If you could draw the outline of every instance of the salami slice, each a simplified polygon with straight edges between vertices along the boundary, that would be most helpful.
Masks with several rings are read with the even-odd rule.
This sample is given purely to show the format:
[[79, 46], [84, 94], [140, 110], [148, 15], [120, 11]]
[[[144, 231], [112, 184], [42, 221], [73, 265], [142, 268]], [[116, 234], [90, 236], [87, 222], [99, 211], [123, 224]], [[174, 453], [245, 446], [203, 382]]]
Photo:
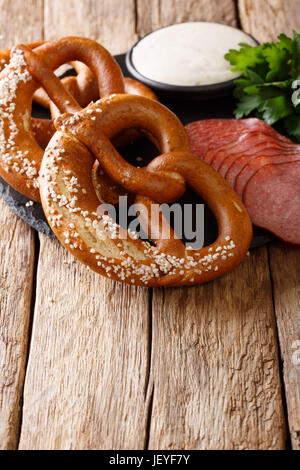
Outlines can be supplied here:
[[235, 142], [241, 134], [258, 131], [268, 133], [273, 136], [284, 142], [291, 142], [287, 138], [279, 134], [272, 128], [262, 120], [253, 118], [239, 120], [233, 119], [213, 119], [198, 121], [186, 125], [186, 130], [189, 136], [193, 153], [203, 159], [208, 149], [215, 147], [220, 147]]
[[234, 146], [231, 148], [227, 147], [227, 157], [222, 159], [221, 165], [217, 166], [216, 168], [224, 177], [232, 165], [238, 164], [238, 159], [239, 155], [255, 155], [267, 148], [271, 148], [272, 147], [276, 148], [280, 151], [293, 152], [295, 151], [295, 145], [283, 142], [278, 139], [266, 134], [262, 133], [251, 133], [240, 146]]
[[243, 133], [232, 140], [225, 145], [221, 146], [216, 146], [208, 150], [204, 158], [205, 161], [216, 169], [221, 165], [223, 161], [228, 155], [227, 150], [230, 154], [230, 149], [241, 148], [247, 139], [249, 133]]
[[249, 212], [251, 218], [254, 224], [270, 231], [280, 238], [291, 243], [300, 244], [300, 161], [288, 163], [267, 165], [259, 169], [248, 182], [244, 191], [244, 202]]
[[[252, 132], [243, 135], [244, 139], [238, 142], [238, 143], [227, 146], [221, 149], [216, 153], [214, 158], [211, 163], [211, 167], [212, 166], [224, 176], [231, 164], [235, 163], [237, 159], [240, 155], [250, 155], [256, 153], [259, 149], [260, 144], [264, 147], [266, 146], [269, 140], [273, 140], [274, 138], [264, 133], [260, 132]], [[277, 141], [279, 143], [278, 138]]]
[[[280, 154], [268, 156], [266, 155], [253, 158], [247, 163], [239, 174], [236, 178], [234, 188], [241, 198], [243, 198], [244, 193], [246, 185], [259, 169], [271, 164], [276, 165], [296, 162], [300, 162], [300, 153], [291, 154], [289, 153], [280, 153]], [[300, 186], [300, 179], [298, 183]]]
[[299, 155], [299, 151], [295, 147], [295, 145], [285, 146], [278, 145], [278, 143], [273, 144], [267, 142], [263, 142], [251, 151], [251, 149], [243, 155], [235, 155], [235, 160], [231, 159], [229, 167], [225, 173], [221, 168], [220, 172], [226, 179], [230, 185], [234, 188], [236, 188], [236, 183], [238, 175], [242, 172], [245, 167], [250, 164], [251, 161], [262, 156], [277, 157], [284, 156], [283, 160], [290, 155]]

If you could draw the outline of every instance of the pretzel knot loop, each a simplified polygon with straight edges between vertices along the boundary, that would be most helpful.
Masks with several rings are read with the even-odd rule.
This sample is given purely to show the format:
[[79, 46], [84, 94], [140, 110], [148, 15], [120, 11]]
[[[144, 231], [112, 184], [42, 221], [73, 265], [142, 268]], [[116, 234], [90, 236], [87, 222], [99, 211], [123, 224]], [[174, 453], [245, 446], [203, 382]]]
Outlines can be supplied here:
[[62, 64], [77, 60], [86, 64], [97, 79], [100, 96], [124, 92], [124, 82], [122, 73], [117, 63], [107, 50], [95, 42], [84, 38], [68, 37], [53, 41], [48, 41], [31, 51], [34, 44], [28, 46], [20, 45], [15, 47], [11, 52], [11, 59], [6, 68], [0, 72], [0, 174], [6, 181], [18, 191], [35, 200], [40, 201], [37, 178], [44, 151], [37, 142], [32, 131], [30, 115], [33, 95], [41, 84], [60, 112], [76, 112], [82, 108], [52, 72]]
[[[57, 131], [46, 150], [42, 163], [40, 178], [41, 199], [45, 213], [52, 228], [61, 242], [81, 261], [99, 273], [116, 280], [144, 286], [175, 285], [193, 285], [211, 280], [234, 268], [246, 255], [252, 236], [252, 226], [246, 210], [236, 194], [218, 173], [191, 153], [188, 138], [182, 125], [175, 115], [161, 104], [143, 97], [124, 95], [114, 95], [102, 99], [74, 115], [64, 114], [56, 119], [55, 124]], [[188, 250], [170, 229], [171, 236], [165, 238], [167, 223], [161, 215], [155, 225], [151, 219], [151, 238], [155, 246], [131, 235], [114, 222], [106, 213], [97, 211], [99, 202], [91, 177], [95, 156], [103, 169], [115, 183], [135, 194], [135, 202], [139, 204], [139, 216], [143, 226], [149, 222], [149, 210], [155, 203], [172, 202], [184, 194], [186, 182], [206, 201], [216, 216], [219, 229], [218, 239], [211, 245], [197, 250]], [[162, 154], [154, 159], [146, 168], [136, 168], [124, 160], [111, 143], [114, 136], [129, 128], [140, 130], [155, 143]]]

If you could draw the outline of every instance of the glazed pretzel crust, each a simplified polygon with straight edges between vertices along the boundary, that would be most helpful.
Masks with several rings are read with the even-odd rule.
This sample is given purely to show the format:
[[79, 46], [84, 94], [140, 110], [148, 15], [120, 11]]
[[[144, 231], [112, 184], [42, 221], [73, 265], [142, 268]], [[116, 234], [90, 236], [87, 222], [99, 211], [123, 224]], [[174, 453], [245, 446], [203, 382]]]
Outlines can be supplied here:
[[[188, 138], [182, 125], [173, 113], [159, 103], [140, 97], [125, 95], [115, 95], [103, 99], [75, 115], [65, 114], [56, 119], [55, 124], [58, 131], [51, 140], [46, 150], [41, 168], [40, 185], [42, 204], [49, 223], [59, 240], [74, 256], [97, 272], [116, 280], [142, 286], [181, 285], [193, 285], [214, 279], [232, 269], [241, 262], [248, 250], [252, 235], [252, 227], [248, 214], [239, 198], [222, 177], [202, 161], [190, 153]], [[132, 192], [137, 192], [136, 203], [143, 203], [146, 208], [157, 202], [171, 202], [177, 200], [185, 191], [185, 181], [206, 200], [216, 216], [219, 229], [218, 239], [211, 245], [198, 250], [188, 250], [176, 236], [166, 240], [161, 237], [165, 225], [162, 218], [154, 230], [155, 247], [131, 234], [124, 239], [124, 231], [106, 214], [97, 212], [99, 202], [91, 180], [91, 170], [96, 156], [101, 166], [117, 184]], [[111, 142], [112, 137], [129, 128], [141, 130], [157, 144], [162, 155], [156, 158], [145, 168], [135, 168], [124, 161]]]

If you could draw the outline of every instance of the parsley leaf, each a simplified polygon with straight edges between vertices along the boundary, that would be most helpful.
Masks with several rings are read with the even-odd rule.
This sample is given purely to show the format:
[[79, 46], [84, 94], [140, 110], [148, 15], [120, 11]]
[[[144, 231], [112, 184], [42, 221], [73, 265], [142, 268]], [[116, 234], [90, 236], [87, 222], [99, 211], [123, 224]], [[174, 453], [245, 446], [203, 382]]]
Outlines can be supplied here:
[[263, 103], [258, 106], [258, 110], [261, 114], [262, 119], [270, 125], [272, 125], [284, 117], [289, 116], [293, 114], [293, 109], [291, 103], [285, 95], [275, 97], [268, 99], [266, 99]]
[[300, 141], [300, 113], [299, 106], [293, 104], [292, 96], [295, 91], [295, 80], [300, 80], [300, 35], [295, 30], [292, 38], [280, 33], [277, 42], [268, 42], [255, 47], [241, 42], [239, 51], [231, 49], [224, 57], [231, 65], [233, 71], [241, 71], [242, 75], [235, 82], [234, 96], [238, 102], [235, 111], [236, 119], [252, 114], [264, 120], [269, 124], [282, 123], [290, 136]]
[[294, 39], [292, 45], [292, 71], [294, 78], [300, 78], [300, 34], [297, 34], [294, 30]]
[[266, 80], [272, 80], [276, 79], [279, 80], [283, 80], [286, 76], [286, 71], [287, 63], [290, 58], [290, 53], [286, 49], [282, 49], [274, 44], [271, 44], [263, 50], [263, 55], [267, 62], [269, 67], [269, 71], [266, 76]]
[[261, 99], [259, 95], [246, 95], [241, 98], [235, 110], [235, 117], [238, 119], [242, 118], [243, 116], [247, 116], [253, 111], [261, 105], [263, 104], [263, 100]]

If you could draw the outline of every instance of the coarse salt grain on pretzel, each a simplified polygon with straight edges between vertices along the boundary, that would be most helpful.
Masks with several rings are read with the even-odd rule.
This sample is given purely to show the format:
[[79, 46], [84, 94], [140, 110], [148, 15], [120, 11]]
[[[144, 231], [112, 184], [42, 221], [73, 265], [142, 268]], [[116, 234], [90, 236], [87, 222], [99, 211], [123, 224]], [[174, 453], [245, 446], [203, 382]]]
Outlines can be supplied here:
[[[74, 115], [66, 114], [56, 118], [55, 125], [58, 131], [51, 140], [46, 150], [41, 167], [40, 182], [41, 199], [46, 216], [54, 232], [63, 245], [77, 258], [95, 271], [114, 280], [145, 286], [193, 285], [214, 279], [232, 269], [241, 262], [248, 250], [252, 235], [252, 227], [248, 214], [237, 195], [220, 175], [201, 160], [191, 154], [188, 138], [183, 126], [175, 115], [161, 104], [141, 97], [126, 95], [115, 95], [103, 99]], [[103, 168], [115, 182], [129, 191], [137, 193], [136, 202], [141, 203], [147, 209], [155, 203], [175, 201], [183, 194], [187, 183], [204, 198], [216, 215], [219, 228], [218, 238], [213, 244], [198, 250], [188, 250], [178, 238], [161, 239], [166, 225], [161, 217], [152, 233], [156, 247], [137, 238], [135, 234], [127, 232], [124, 238], [124, 230], [103, 211], [99, 211], [99, 202], [91, 181], [91, 169], [96, 155]], [[146, 168], [136, 168], [126, 163], [110, 141], [115, 135], [129, 128], [139, 129], [156, 142], [162, 154], [154, 159]], [[143, 224], [148, 217], [146, 211], [142, 214]]]
[[[77, 73], [77, 76], [69, 76], [62, 78], [62, 82], [66, 88], [67, 88], [78, 103], [83, 107], [87, 106], [90, 102], [99, 98], [99, 90], [97, 76], [92, 72], [90, 68], [80, 61], [71, 61], [70, 63]], [[42, 106], [49, 107], [51, 101], [45, 90], [43, 88], [39, 88], [33, 95], [33, 99]], [[0, 72], [8, 65], [12, 49], [8, 49], [0, 51]], [[35, 49], [55, 41], [43, 41], [26, 44], [26, 47], [30, 49]], [[138, 91], [139, 82], [134, 81], [137, 85], [131, 84], [133, 91], [135, 87]], [[143, 94], [151, 91], [142, 84], [139, 84], [148, 90], [143, 90]], [[84, 38], [64, 38], [67, 39], [77, 39], [84, 40]], [[95, 45], [96, 42], [88, 40], [91, 44]], [[55, 40], [56, 47], [58, 43]], [[86, 44], [86, 48], [90, 45]]]
[[[0, 72], [7, 66], [10, 60], [11, 51], [12, 49], [11, 48], [9, 49], [1, 50], [0, 53]], [[30, 48], [31, 49], [38, 47], [47, 42], [48, 41], [37, 41], [39, 42], [35, 42], [26, 44], [26, 46]]]
[[74, 112], [81, 109], [77, 102], [67, 91], [52, 71], [56, 69], [63, 64], [75, 60], [85, 63], [92, 71], [98, 80], [100, 96], [105, 96], [115, 92], [124, 92], [123, 76], [120, 68], [108, 51], [95, 42], [84, 38], [68, 37], [42, 44], [33, 51], [25, 46], [17, 46], [11, 53], [10, 62], [0, 74], [0, 174], [6, 181], [18, 191], [30, 198], [39, 201], [40, 199], [38, 188], [38, 172], [44, 151], [38, 144], [31, 130], [31, 107], [32, 97], [36, 89], [41, 85], [45, 88], [52, 101], [57, 105], [61, 112]]
[[[54, 134], [55, 130], [54, 126], [51, 120], [45, 119], [31, 118], [31, 128], [37, 141], [42, 148], [45, 148], [53, 134]], [[10, 60], [11, 49], [8, 49], [0, 51], [0, 72], [7, 66]], [[27, 44], [25, 45], [31, 49], [33, 49], [41, 45], [46, 43], [46, 41], [36, 42]], [[38, 90], [33, 96], [34, 101], [35, 99], [36, 93], [40, 91]]]

